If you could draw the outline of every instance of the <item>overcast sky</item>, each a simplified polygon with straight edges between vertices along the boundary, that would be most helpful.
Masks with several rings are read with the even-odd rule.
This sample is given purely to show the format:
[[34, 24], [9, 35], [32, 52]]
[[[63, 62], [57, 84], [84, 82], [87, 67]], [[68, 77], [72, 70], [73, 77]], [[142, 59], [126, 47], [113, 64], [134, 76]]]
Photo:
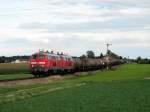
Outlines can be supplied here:
[[138, 57], [136, 56], [150, 57], [150, 0], [0, 0], [0, 51], [1, 49], [0, 55], [10, 56], [13, 55], [27, 55], [31, 54], [35, 52], [39, 49], [45, 49], [57, 51], [62, 51], [70, 54], [71, 55], [78, 56], [83, 54], [88, 50], [93, 50], [97, 55], [100, 52], [106, 53], [106, 43], [108, 42], [114, 44], [109, 48], [113, 51], [123, 56], [129, 56], [133, 58]]

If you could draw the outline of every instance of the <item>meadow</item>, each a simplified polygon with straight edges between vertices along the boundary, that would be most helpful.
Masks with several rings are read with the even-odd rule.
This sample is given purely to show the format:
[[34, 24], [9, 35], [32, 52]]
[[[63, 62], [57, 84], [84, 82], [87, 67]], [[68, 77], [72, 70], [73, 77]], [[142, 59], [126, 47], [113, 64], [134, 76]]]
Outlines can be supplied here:
[[29, 73], [29, 68], [28, 63], [1, 63], [0, 66], [0, 75], [4, 75], [4, 74], [6, 75], [9, 74], [7, 75], [12, 74], [26, 73]]
[[138, 64], [128, 65], [126, 64], [121, 66], [115, 70], [111, 71], [106, 71], [100, 72], [100, 71], [82, 76], [76, 76], [69, 78], [61, 78], [57, 79], [49, 78], [49, 83], [43, 84], [36, 84], [24, 86], [8, 87], [4, 87], [0, 88], [0, 112], [34, 112], [32, 111], [39, 112], [99, 112], [97, 111], [104, 112], [149, 112], [150, 110], [150, 65], [136, 65]]
[[1, 63], [0, 66], [0, 80], [6, 80], [25, 78], [33, 77], [30, 73], [29, 71], [29, 67], [28, 63], [16, 63], [18, 64], [14, 63]]

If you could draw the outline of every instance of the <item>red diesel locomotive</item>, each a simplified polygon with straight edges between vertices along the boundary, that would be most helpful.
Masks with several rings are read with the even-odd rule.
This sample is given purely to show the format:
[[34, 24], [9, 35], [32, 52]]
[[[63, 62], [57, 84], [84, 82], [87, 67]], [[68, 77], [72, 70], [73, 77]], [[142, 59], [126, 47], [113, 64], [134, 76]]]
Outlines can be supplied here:
[[32, 74], [36, 76], [41, 74], [42, 73], [47, 73], [50, 74], [48, 73], [62, 72], [60, 73], [65, 72], [72, 72], [74, 68], [74, 63], [72, 57], [67, 55], [61, 54], [54, 54], [52, 51], [51, 53], [47, 51], [47, 52], [40, 51], [37, 53], [33, 54], [30, 58], [29, 62], [30, 66], [30, 71], [31, 69]]

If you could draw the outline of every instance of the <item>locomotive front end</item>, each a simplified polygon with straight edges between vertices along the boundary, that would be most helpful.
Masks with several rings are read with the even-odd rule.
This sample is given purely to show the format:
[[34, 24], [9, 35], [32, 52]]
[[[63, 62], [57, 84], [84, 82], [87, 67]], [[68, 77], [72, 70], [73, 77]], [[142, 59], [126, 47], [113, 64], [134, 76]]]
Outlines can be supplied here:
[[47, 55], [45, 53], [41, 52], [33, 54], [30, 58], [29, 65], [30, 63], [30, 69], [31, 73], [35, 75], [35, 76], [41, 74], [39, 73], [43, 73], [47, 72], [48, 68], [47, 70]]

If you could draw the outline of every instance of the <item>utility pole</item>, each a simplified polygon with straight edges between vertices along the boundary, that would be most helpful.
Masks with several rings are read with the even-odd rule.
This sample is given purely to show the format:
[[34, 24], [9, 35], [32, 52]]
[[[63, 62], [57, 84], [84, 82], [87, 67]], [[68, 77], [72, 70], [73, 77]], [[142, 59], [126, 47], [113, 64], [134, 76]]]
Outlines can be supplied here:
[[128, 64], [130, 63], [130, 59], [129, 61], [130, 57], [128, 55]]
[[[106, 62], [107, 70], [111, 69], [110, 68], [109, 63], [110, 63], [109, 56], [108, 58], [107, 56]], [[113, 45], [108, 43], [106, 44], [107, 48], [107, 52], [106, 55], [108, 56], [109, 54], [109, 46]]]
[[113, 45], [108, 43], [106, 44], [107, 46], [107, 54], [109, 50], [109, 46]]

